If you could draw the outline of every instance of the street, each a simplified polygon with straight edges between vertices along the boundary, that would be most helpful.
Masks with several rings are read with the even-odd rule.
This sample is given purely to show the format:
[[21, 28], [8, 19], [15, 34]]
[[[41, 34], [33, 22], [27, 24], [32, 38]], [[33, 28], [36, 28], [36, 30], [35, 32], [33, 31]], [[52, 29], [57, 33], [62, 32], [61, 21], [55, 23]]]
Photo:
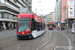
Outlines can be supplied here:
[[[71, 33], [66, 33], [66, 31], [64, 30], [63, 31], [60, 31], [61, 30], [57, 31], [55, 28], [54, 30], [48, 30], [48, 28], [46, 27], [45, 31], [46, 30], [46, 32], [44, 34], [36, 38], [36, 39], [28, 39], [28, 40], [24, 39], [23, 40], [17, 40], [17, 38], [16, 38], [16, 29], [13, 29], [13, 30], [4, 30], [4, 31], [0, 32], [0, 50], [74, 50], [74, 45], [75, 45], [75, 43], [72, 42], [74, 41], [74, 34]], [[70, 49], [70, 48], [72, 48]], [[69, 46], [70, 46], [70, 47]], [[69, 47], [69, 48], [68, 48]]]

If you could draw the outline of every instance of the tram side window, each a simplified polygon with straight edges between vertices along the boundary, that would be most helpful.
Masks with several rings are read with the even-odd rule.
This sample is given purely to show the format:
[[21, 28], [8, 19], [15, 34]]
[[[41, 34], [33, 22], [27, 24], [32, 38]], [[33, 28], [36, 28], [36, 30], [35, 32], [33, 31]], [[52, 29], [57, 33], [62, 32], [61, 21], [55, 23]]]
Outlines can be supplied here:
[[38, 26], [39, 30], [42, 29], [42, 23], [40, 22]]
[[39, 29], [38, 24], [40, 23], [36, 22], [35, 23], [35, 30], [38, 30]]
[[31, 30], [35, 30], [35, 23], [34, 19], [32, 19]]

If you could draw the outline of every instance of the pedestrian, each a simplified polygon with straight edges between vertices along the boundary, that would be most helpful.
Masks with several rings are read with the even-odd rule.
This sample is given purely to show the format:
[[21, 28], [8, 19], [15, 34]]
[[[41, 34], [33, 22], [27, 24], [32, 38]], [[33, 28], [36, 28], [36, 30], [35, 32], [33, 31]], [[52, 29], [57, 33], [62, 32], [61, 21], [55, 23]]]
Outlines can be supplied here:
[[0, 31], [2, 31], [2, 26], [0, 26]]
[[63, 25], [61, 25], [61, 32], [63, 29]]
[[12, 29], [12, 25], [10, 23], [10, 29]]
[[57, 26], [57, 30], [60, 30], [60, 28], [61, 27]]

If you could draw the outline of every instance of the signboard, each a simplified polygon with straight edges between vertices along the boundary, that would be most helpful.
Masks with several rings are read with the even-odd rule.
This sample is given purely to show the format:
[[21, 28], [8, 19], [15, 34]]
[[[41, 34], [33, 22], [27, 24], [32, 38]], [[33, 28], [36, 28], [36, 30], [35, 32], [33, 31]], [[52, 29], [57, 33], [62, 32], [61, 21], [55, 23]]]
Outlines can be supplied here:
[[59, 23], [62, 24], [62, 22]]

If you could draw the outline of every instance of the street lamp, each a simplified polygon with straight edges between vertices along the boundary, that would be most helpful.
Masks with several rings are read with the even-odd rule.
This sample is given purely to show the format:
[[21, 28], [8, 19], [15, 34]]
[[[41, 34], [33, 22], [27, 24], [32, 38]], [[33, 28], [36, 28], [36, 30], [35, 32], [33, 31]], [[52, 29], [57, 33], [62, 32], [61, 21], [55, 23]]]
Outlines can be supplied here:
[[68, 27], [68, 4], [67, 7], [67, 34], [69, 32]]

